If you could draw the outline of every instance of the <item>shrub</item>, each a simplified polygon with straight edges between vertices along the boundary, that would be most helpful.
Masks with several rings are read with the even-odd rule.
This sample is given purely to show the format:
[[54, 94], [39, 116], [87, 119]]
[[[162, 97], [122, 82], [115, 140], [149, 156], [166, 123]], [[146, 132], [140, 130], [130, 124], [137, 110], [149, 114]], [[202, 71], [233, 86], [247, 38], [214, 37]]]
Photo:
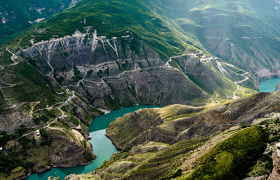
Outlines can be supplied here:
[[259, 127], [252, 127], [243, 130], [234, 135], [227, 139], [222, 142], [218, 143], [210, 152], [205, 155], [200, 159], [201, 163], [187, 179], [196, 179], [219, 180], [223, 180], [225, 179], [230, 180], [234, 180], [243, 179], [251, 166], [253, 166], [257, 159], [262, 156], [262, 154], [266, 147], [266, 143], [267, 135], [264, 130]]

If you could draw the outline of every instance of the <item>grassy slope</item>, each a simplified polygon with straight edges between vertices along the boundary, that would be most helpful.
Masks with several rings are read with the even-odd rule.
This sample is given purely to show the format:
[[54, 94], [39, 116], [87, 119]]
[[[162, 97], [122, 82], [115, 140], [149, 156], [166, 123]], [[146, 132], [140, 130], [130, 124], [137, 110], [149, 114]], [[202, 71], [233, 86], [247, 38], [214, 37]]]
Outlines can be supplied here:
[[[164, 0], [160, 2], [162, 7], [168, 7], [159, 13], [166, 15], [168, 19], [171, 19], [174, 26], [193, 40], [194, 46], [202, 44], [207, 51], [225, 60], [229, 61], [232, 57], [232, 55], [237, 54], [238, 58], [235, 62], [231, 62], [248, 71], [253, 66], [250, 64], [246, 64], [246, 57], [244, 60], [244, 55], [248, 56], [253, 60], [255, 65], [259, 67], [261, 66], [269, 69], [275, 63], [269, 64], [269, 60], [263, 61], [261, 63], [260, 59], [269, 57], [271, 59], [278, 59], [279, 55], [279, 30], [280, 26], [278, 22], [280, 18], [278, 10], [274, 8], [279, 6], [274, 0], [270, 0], [263, 3], [260, 1], [254, 1], [250, 0], [246, 1], [234, 0], [235, 1], [227, 0], [212, 0], [208, 1], [204, 0], [189, 1], [183, 0], [177, 0], [173, 1], [169, 0]], [[232, 53], [230, 45], [231, 43], [235, 44], [239, 51], [245, 51], [240, 54], [237, 52]], [[261, 37], [260, 39], [254, 38], [249, 40], [241, 37]], [[251, 48], [255, 49], [257, 53], [253, 52]]]
[[[188, 44], [187, 43], [187, 37], [177, 30], [169, 26], [161, 16], [158, 16], [152, 7], [152, 2], [143, 0], [139, 1], [134, 0], [130, 1], [126, 0], [120, 1], [105, 0], [105, 1], [98, 0], [94, 1], [90, 0], [83, 0], [71, 9], [66, 10], [43, 23], [36, 25], [22, 37], [24, 45], [30, 45], [29, 39], [35, 39], [34, 41], [47, 40], [54, 36], [52, 35], [59, 36], [71, 35], [77, 30], [84, 31], [83, 27], [90, 26], [97, 30], [99, 34], [109, 36], [107, 37], [118, 36], [122, 36], [124, 32], [128, 30], [132, 31], [140, 38], [147, 42], [159, 52], [162, 56], [166, 58], [172, 55], [178, 54], [183, 52]], [[84, 20], [86, 20], [86, 24], [83, 24]], [[43, 34], [40, 30], [44, 30]]]
[[[90, 0], [83, 0], [74, 7], [54, 16], [48, 20], [38, 24], [33, 27], [25, 34], [4, 45], [2, 51], [4, 55], [1, 59], [1, 64], [9, 62], [10, 56], [4, 49], [7, 45], [11, 51], [15, 52], [20, 48], [25, 47], [30, 45], [30, 39], [36, 39], [34, 41], [47, 40], [53, 37], [62, 36], [71, 34], [77, 29], [83, 31], [85, 26], [93, 26], [100, 34], [109, 36], [120, 36], [124, 31], [129, 30], [133, 31], [139, 38], [143, 39], [158, 51], [165, 59], [170, 56], [182, 53], [186, 49], [192, 49], [189, 44], [197, 47], [203, 49], [198, 40], [202, 40], [199, 33], [202, 32], [198, 29], [209, 28], [212, 26], [220, 26], [220, 18], [216, 21], [206, 22], [204, 18], [209, 18], [214, 19], [222, 11], [229, 14], [218, 16], [231, 16], [235, 22], [238, 15], [234, 15], [236, 11], [240, 12], [242, 19], [245, 15], [252, 18], [256, 16], [255, 7], [250, 7], [251, 1], [240, 3], [229, 1], [219, 1], [219, 3], [215, 1], [198, 1], [190, 2], [182, 0], [171, 1], [167, 0], [161, 1], [153, 1], [148, 0], [134, 1], [118, 1], [107, 0], [103, 1], [99, 0], [94, 1]], [[235, 90], [235, 85], [227, 79], [219, 75], [222, 81], [217, 82], [217, 88], [216, 92], [211, 92], [206, 89], [204, 89], [216, 99], [216, 95], [222, 94], [222, 97], [228, 96], [232, 94], [231, 92]], [[232, 9], [231, 11], [225, 12], [226, 9], [232, 6], [232, 2], [237, 8]], [[237, 27], [243, 27], [242, 23], [247, 21], [238, 21]], [[199, 86], [199, 81], [196, 82], [195, 79], [190, 79]], [[273, 19], [276, 15], [269, 14]], [[20, 45], [17, 43], [22, 39]]]
[[[279, 24], [273, 23], [274, 20], [279, 19], [279, 13], [274, 9], [277, 4], [272, 0], [266, 1], [266, 3], [261, 4], [261, 1], [251, 1], [253, 0], [243, 1], [236, 0], [232, 1], [228, 0], [225, 1], [221, 0], [210, 1], [202, 0], [191, 1], [179, 0], [172, 1], [168, 0], [162, 1], [163, 5], [169, 5], [170, 14], [168, 14], [170, 18], [175, 18], [179, 24], [186, 32], [190, 32], [194, 34], [194, 38], [199, 38], [202, 40], [205, 36], [198, 37], [201, 35], [198, 30], [199, 28], [206, 29], [218, 27], [234, 36], [229, 38], [235, 39], [240, 37], [236, 37], [234, 33], [242, 32], [242, 35], [251, 37], [260, 35], [272, 38], [278, 37], [279, 33], [277, 30], [279, 28]], [[174, 15], [176, 11], [178, 13], [175, 15]], [[194, 29], [197, 27], [198, 29]]]
[[[277, 51], [278, 49], [276, 44], [279, 34], [277, 30], [280, 26], [276, 23], [279, 19], [279, 15], [274, 8], [276, 4], [271, 0], [267, 1], [264, 5], [255, 1], [224, 1], [220, 0], [212, 1], [195, 1], [177, 0], [173, 1], [167, 0], [161, 1], [157, 0], [125, 1], [115, 1], [109, 0], [103, 1], [99, 0], [95, 1], [89, 0], [84, 0], [72, 8], [57, 15], [45, 22], [35, 26], [38, 30], [31, 29], [25, 36], [24, 45], [29, 44], [29, 39], [32, 39], [31, 34], [35, 35], [35, 39], [39, 41], [49, 39], [55, 35], [62, 36], [71, 34], [77, 29], [82, 31], [84, 26], [93, 26], [101, 35], [114, 36], [122, 35], [123, 31], [130, 30], [137, 34], [140, 38], [145, 40], [163, 55], [171, 56], [182, 52], [189, 45], [202, 49], [201, 43], [206, 46], [207, 33], [209, 29], [219, 29], [224, 32], [229, 39], [243, 49], [250, 56], [254, 58], [254, 54], [250, 50], [249, 46], [257, 47], [259, 52], [264, 52], [269, 53], [268, 47], [272, 47]], [[240, 38], [245, 36], [254, 37], [266, 37], [273, 41], [266, 41], [266, 46], [260, 47]], [[222, 55], [227, 61], [230, 56], [230, 51], [226, 55]], [[213, 51], [213, 48], [206, 47], [206, 49]], [[86, 24], [83, 23], [86, 18]], [[271, 53], [275, 56], [277, 54]]]
[[[83, 175], [77, 175], [83, 179], [99, 177], [103, 179], [121, 178], [126, 179], [159, 179], [163, 180], [174, 179], [214, 179], [218, 180], [227, 179], [240, 179], [247, 176], [245, 175], [250, 172], [258, 160], [263, 162], [272, 161], [268, 158], [265, 159], [263, 153], [266, 147], [267, 135], [265, 131], [259, 127], [252, 127], [244, 129], [237, 129], [229, 131], [207, 138], [202, 138], [194, 140], [183, 140], [170, 146], [165, 144], [151, 142], [146, 144], [133, 147], [129, 152], [119, 152], [118, 154], [114, 154], [110, 160], [106, 162], [94, 172]], [[270, 172], [272, 170], [271, 166], [267, 167], [260, 167], [262, 170]], [[165, 147], [166, 149], [162, 150], [158, 147]], [[132, 163], [129, 166], [124, 165]]]
[[17, 147], [5, 144], [4, 149], [4, 153], [0, 152], [0, 162], [1, 166], [0, 171], [0, 179], [15, 175], [14, 171], [20, 166], [24, 167], [23, 174], [26, 174], [32, 172], [36, 172], [36, 169], [44, 167], [52, 166], [54, 162], [51, 158], [54, 154], [65, 153], [65, 149], [70, 147], [74, 144], [80, 146], [80, 149], [85, 149], [85, 151], [79, 159], [86, 159], [85, 162], [91, 162], [95, 157], [92, 152], [91, 145], [86, 139], [80, 140], [73, 134], [70, 128], [66, 128], [62, 130], [40, 129], [41, 136], [34, 139], [33, 135], [17, 139], [17, 141], [13, 141]]
[[266, 136], [265, 132], [260, 128], [254, 128], [256, 127], [246, 129], [236, 134], [222, 142], [218, 144], [209, 152], [199, 159], [201, 165], [195, 169], [193, 173], [187, 179], [207, 179], [211, 180], [226, 179], [230, 180], [239, 179], [243, 179], [251, 166], [255, 164], [254, 163], [262, 154], [266, 148], [265, 138]]
[[[17, 38], [3, 46], [5, 48], [7, 45], [12, 52], [17, 52], [18, 49], [30, 46], [30, 39], [34, 39], [37, 42], [43, 40], [48, 40], [54, 37], [60, 37], [73, 34], [77, 29], [83, 32], [85, 27], [90, 26], [97, 30], [100, 35], [105, 35], [109, 37], [116, 36], [122, 36], [125, 31], [130, 30], [139, 38], [144, 40], [158, 52], [163, 60], [167, 60], [170, 56], [181, 54], [185, 51], [190, 52], [197, 51], [197, 48], [203, 49], [202, 45], [189, 34], [185, 33], [181, 27], [171, 18], [175, 18], [175, 15], [172, 16], [168, 14], [169, 10], [168, 6], [159, 1], [144, 0], [138, 1], [132, 1], [122, 0], [124, 1], [100, 0], [95, 1], [89, 0], [83, 0], [75, 6], [60, 13], [45, 21], [34, 26], [25, 34]], [[236, 85], [229, 80], [219, 75], [218, 75], [215, 83], [217, 84], [215, 92], [207, 89], [203, 89], [215, 99], [219, 99], [229, 97], [235, 89]], [[191, 79], [195, 84], [201, 86], [200, 84], [193, 79]], [[205, 50], [203, 54], [210, 55]], [[172, 15], [174, 13], [170, 11]], [[190, 35], [190, 38], [186, 36]], [[17, 43], [20, 41], [20, 45]]]
[[[270, 119], [264, 118], [265, 121], [258, 125], [244, 129], [240, 128], [232, 129], [208, 138], [193, 140], [184, 140], [172, 145], [150, 142], [134, 147], [128, 152], [121, 152], [114, 154], [110, 160], [105, 162], [102, 166], [92, 173], [81, 175], [77, 175], [82, 179], [94, 178], [111, 179], [115, 178], [134, 179], [159, 179], [163, 180], [172, 179], [215, 179], [219, 180], [228, 179], [242, 179], [246, 177], [256, 177], [261, 176], [268, 177], [272, 170], [272, 161], [270, 156], [271, 152], [267, 154], [263, 154], [268, 144], [272, 145], [279, 140], [279, 119]], [[182, 110], [178, 104], [176, 109], [180, 109], [171, 115], [175, 115]], [[161, 150], [157, 147], [164, 147], [168, 149]], [[171, 114], [166, 112], [167, 119]]]
[[[37, 105], [33, 113], [34, 127], [30, 128], [26, 128], [22, 125], [14, 134], [7, 134], [4, 132], [0, 132], [0, 147], [4, 147], [0, 154], [0, 179], [16, 175], [13, 171], [21, 165], [24, 169], [24, 174], [32, 172], [36, 172], [36, 169], [53, 165], [54, 162], [49, 159], [56, 153], [58, 154], [64, 151], [69, 147], [75, 144], [79, 145], [81, 148], [85, 148], [85, 151], [80, 158], [84, 159], [84, 162], [90, 162], [95, 158], [90, 145], [86, 138], [80, 139], [74, 135], [71, 128], [79, 126], [82, 128], [80, 132], [85, 138], [89, 131], [89, 125], [95, 117], [102, 113], [99, 110], [87, 105], [78, 98], [74, 100], [69, 102], [63, 109], [67, 117], [58, 120], [54, 122], [57, 117], [61, 116], [61, 112], [57, 107], [61, 104], [59, 104], [50, 109], [42, 108], [44, 109], [36, 109], [42, 104]], [[40, 129], [40, 136], [34, 136], [34, 131]], [[27, 136], [22, 137], [22, 135], [27, 133], [32, 132]], [[50, 124], [50, 128], [46, 128], [46, 124]]]
[[[259, 118], [270, 112], [278, 112], [279, 93], [260, 93], [253, 96], [235, 101], [228, 105], [223, 105], [228, 107], [227, 111], [222, 110], [218, 107], [213, 109], [215, 111], [221, 111], [225, 114], [232, 113], [231, 118], [234, 118], [234, 111], [238, 112], [245, 111], [245, 119], [247, 115], [256, 118], [253, 122], [263, 122], [249, 128], [243, 129], [247, 125], [241, 125], [241, 128], [234, 127], [222, 133], [216, 134], [211, 137], [207, 137], [203, 139], [198, 138], [196, 141], [183, 140], [175, 144], [169, 145], [165, 145], [170, 147], [158, 153], [155, 149], [146, 153], [146, 148], [150, 147], [149, 141], [134, 147], [127, 152], [122, 152], [112, 157], [110, 161], [105, 163], [96, 173], [101, 173], [106, 180], [117, 176], [129, 179], [155, 179], [163, 177], [163, 179], [171, 179], [178, 175], [183, 179], [242, 179], [248, 176], [254, 177], [261, 176], [267, 177], [272, 172], [271, 152], [262, 153], [267, 149], [274, 146], [275, 142], [279, 142], [279, 118]], [[154, 117], [155, 122], [160, 116], [163, 121], [162, 127], [167, 126], [186, 117], [192, 116], [196, 112], [202, 110], [206, 112], [206, 116], [211, 116], [210, 110], [200, 108], [195, 108], [178, 105], [174, 105], [156, 110], [161, 114], [152, 113], [150, 108], [148, 115]], [[122, 127], [118, 123], [113, 130], [111, 125], [107, 133], [114, 131], [114, 136], [120, 139], [120, 135], [125, 133], [124, 143], [130, 143], [129, 136], [135, 125], [130, 126], [131, 122], [126, 122], [125, 128], [129, 131], [122, 133], [124, 131], [116, 128]], [[133, 167], [119, 175], [119, 169], [111, 169], [119, 163], [129, 161], [133, 163]], [[151, 118], [140, 112], [138, 113], [143, 115], [139, 117], [135, 116], [138, 119], [144, 118], [143, 122]], [[253, 116], [247, 108], [252, 108], [254, 114], [264, 112], [261, 116]], [[224, 120], [215, 116], [211, 118], [218, 122]], [[116, 120], [119, 122], [127, 120], [128, 114], [121, 119]], [[134, 124], [140, 125], [142, 121], [139, 122], [132, 120]], [[256, 108], [254, 102], [261, 104]], [[209, 124], [213, 124], [207, 120], [203, 121]], [[138, 135], [133, 132], [132, 138]]]
[[[27, 22], [30, 21], [34, 22], [36, 19], [41, 18], [46, 18], [60, 11], [71, 3], [71, 0], [49, 0], [48, 2], [44, 1], [28, 0], [24, 1], [16, 0], [12, 0], [8, 1], [1, 1], [0, 4], [0, 11], [2, 14], [0, 15], [0, 19], [1, 21], [4, 17], [7, 21], [5, 24], [0, 22], [1, 26], [0, 27], [0, 44], [12, 38], [14, 34], [19, 32], [31, 26], [31, 24]], [[35, 10], [41, 8], [39, 9], [46, 8], [41, 11], [41, 13]]]
[[[123, 31], [130, 30], [132, 31], [141, 38], [145, 40], [152, 46], [157, 49], [162, 56], [166, 57], [183, 52], [184, 49], [187, 45], [186, 41], [190, 40], [184, 36], [179, 38], [180, 32], [168, 26], [169, 22], [165, 22], [165, 18], [161, 18], [154, 13], [148, 13], [148, 10], [154, 9], [152, 7], [146, 8], [150, 6], [141, 1], [137, 1], [135, 5], [141, 8], [135, 10], [128, 1], [118, 2], [114, 2], [117, 6], [105, 5], [100, 2], [102, 1], [95, 1], [95, 6], [89, 6], [90, 1], [84, 1], [73, 8], [72, 14], [67, 13], [68, 10], [57, 16], [55, 16], [51, 19], [47, 21], [47, 24], [41, 23], [34, 27], [43, 30], [45, 30], [43, 34], [32, 28], [27, 34], [23, 36], [23, 44], [28, 45], [32, 33], [37, 41], [50, 38], [54, 35], [64, 36], [64, 35], [73, 33], [77, 29], [83, 30], [80, 21], [83, 21], [85, 17], [88, 25], [92, 25], [101, 33], [110, 36], [116, 36], [122, 34]], [[19, 94], [16, 95], [18, 101], [29, 101], [38, 100], [34, 94], [39, 94], [38, 92], [49, 88], [46, 86], [42, 85], [43, 79], [46, 84], [51, 85], [44, 77], [24, 62], [16, 66], [15, 69], [11, 68], [7, 68], [7, 71], [14, 72], [18, 79], [13, 80], [10, 82], [17, 83], [20, 81], [27, 84], [20, 86], [15, 87]], [[40, 98], [49, 100], [53, 102], [53, 98], [47, 95], [53, 96], [46, 91], [46, 96]], [[128, 12], [138, 18], [129, 19], [132, 17], [126, 15]], [[109, 17], [105, 10], [110, 10], [113, 14]], [[25, 65], [32, 70], [29, 72], [25, 72], [26, 70]], [[81, 12], [85, 12], [87, 9], [89, 13], [80, 14]], [[18, 39], [12, 42], [16, 45]], [[17, 70], [18, 67], [22, 67], [24, 69]], [[50, 90], [51, 94], [55, 91]], [[128, 23], [125, 25], [119, 23]], [[33, 77], [40, 77], [37, 79]], [[28, 88], [23, 90], [22, 88]]]
[[[40, 101], [40, 107], [45, 107], [60, 101], [62, 101], [62, 98], [57, 95], [56, 92], [60, 92], [62, 90], [59, 84], [38, 72], [38, 70], [26, 62], [22, 62], [15, 66], [6, 66], [4, 70], [0, 73], [2, 81], [6, 83], [11, 84], [10, 86], [6, 86], [3, 90], [7, 98], [11, 99], [12, 103], [31, 102]], [[5, 103], [1, 104], [0, 109], [2, 112], [5, 111], [6, 105], [10, 103], [6, 101]]]
[[247, 117], [253, 117], [262, 116], [271, 112], [271, 110], [277, 111], [279, 99], [278, 94], [274, 93], [274, 94], [259, 93], [248, 98], [243, 98], [221, 106], [216, 109], [215, 106], [211, 106], [195, 108], [195, 107], [179, 105], [173, 105], [158, 109], [140, 110], [117, 119], [108, 126], [107, 136], [109, 136], [117, 147], [117, 148], [125, 150], [131, 148], [131, 146], [137, 145], [143, 143], [146, 139], [150, 140], [172, 144], [176, 142], [178, 136], [185, 134], [184, 139], [193, 138], [197, 136], [203, 137], [223, 131], [232, 125], [250, 121]]

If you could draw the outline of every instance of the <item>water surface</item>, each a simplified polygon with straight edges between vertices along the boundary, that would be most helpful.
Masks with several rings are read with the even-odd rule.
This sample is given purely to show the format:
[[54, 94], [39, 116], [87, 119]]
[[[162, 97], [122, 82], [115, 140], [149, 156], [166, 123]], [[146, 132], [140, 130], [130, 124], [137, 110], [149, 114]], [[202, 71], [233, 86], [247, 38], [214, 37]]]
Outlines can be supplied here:
[[276, 79], [271, 79], [260, 82], [259, 88], [259, 92], [274, 92], [276, 87], [279, 82], [280, 84], [280, 78], [274, 78]]
[[78, 174], [90, 172], [94, 170], [101, 165], [105, 160], [109, 160], [113, 153], [117, 152], [116, 148], [112, 143], [105, 135], [106, 129], [110, 122], [114, 121], [117, 118], [122, 116], [127, 113], [133, 112], [139, 109], [144, 108], [156, 108], [160, 106], [131, 106], [133, 107], [124, 108], [117, 110], [113, 111], [108, 114], [100, 116], [95, 119], [90, 127], [90, 133], [89, 133], [92, 139], [88, 141], [92, 144], [93, 148], [93, 152], [97, 157], [94, 162], [88, 165], [69, 168], [53, 168], [49, 171], [38, 174], [36, 173], [31, 175], [27, 180], [36, 180], [40, 179], [47, 180], [49, 176], [60, 177], [60, 179], [64, 179], [67, 175], [72, 174]]
[[[43, 173], [37, 174], [32, 174], [27, 180], [33, 180], [42, 179], [46, 180], [50, 176], [56, 177], [60, 177], [60, 179], [64, 179], [68, 175], [73, 173], [78, 174], [90, 172], [94, 170], [100, 166], [105, 160], [109, 160], [113, 153], [117, 152], [115, 147], [109, 139], [105, 136], [105, 132], [108, 125], [117, 118], [122, 116], [127, 113], [133, 112], [141, 108], [156, 108], [156, 106], [131, 106], [133, 107], [124, 108], [117, 110], [105, 115], [100, 116], [95, 119], [90, 127], [90, 135], [92, 139], [88, 141], [92, 144], [94, 153], [97, 157], [94, 162], [88, 165], [75, 167], [71, 168], [53, 168], [49, 171]], [[275, 79], [271, 79], [260, 82], [259, 88], [259, 92], [271, 92], [275, 91], [276, 86], [280, 81], [280, 77]]]

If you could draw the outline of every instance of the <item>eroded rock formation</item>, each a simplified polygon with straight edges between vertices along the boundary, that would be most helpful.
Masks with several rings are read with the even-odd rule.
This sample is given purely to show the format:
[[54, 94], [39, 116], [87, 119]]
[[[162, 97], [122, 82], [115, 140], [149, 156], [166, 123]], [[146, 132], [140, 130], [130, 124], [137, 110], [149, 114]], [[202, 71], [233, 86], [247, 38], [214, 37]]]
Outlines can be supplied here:
[[280, 152], [279, 147], [280, 149], [280, 144], [278, 144], [280, 143], [276, 144], [273, 150], [273, 155], [272, 153], [273, 161], [273, 165], [274, 167], [272, 173], [269, 177], [268, 180], [279, 180], [280, 178]]

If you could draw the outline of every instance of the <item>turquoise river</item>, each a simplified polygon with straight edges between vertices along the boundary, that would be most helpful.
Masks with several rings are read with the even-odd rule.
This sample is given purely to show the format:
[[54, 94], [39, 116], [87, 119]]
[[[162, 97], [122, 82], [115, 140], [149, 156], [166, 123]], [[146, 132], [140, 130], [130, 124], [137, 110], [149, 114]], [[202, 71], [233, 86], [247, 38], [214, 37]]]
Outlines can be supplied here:
[[[75, 167], [71, 168], [53, 168], [49, 171], [43, 173], [37, 174], [32, 174], [27, 180], [36, 180], [41, 179], [46, 180], [50, 176], [56, 177], [60, 177], [60, 179], [64, 179], [67, 175], [75, 173], [76, 174], [91, 172], [101, 165], [105, 160], [109, 160], [113, 153], [118, 152], [110, 140], [105, 136], [105, 132], [108, 125], [117, 118], [122, 116], [127, 113], [133, 112], [141, 108], [154, 108], [157, 106], [131, 106], [133, 107], [124, 108], [117, 110], [111, 112], [105, 115], [100, 116], [94, 120], [90, 128], [90, 135], [92, 139], [88, 141], [92, 144], [94, 153], [97, 157], [94, 162], [88, 165]], [[280, 83], [280, 78], [276, 79], [271, 79], [261, 82], [259, 86], [259, 92], [271, 92], [275, 91], [275, 88], [278, 83]]]
[[276, 79], [272, 79], [266, 80], [262, 82], [260, 82], [259, 88], [259, 92], [271, 92], [275, 91], [276, 86], [279, 82], [280, 84], [280, 78], [274, 78]]
[[37, 173], [31, 175], [27, 180], [39, 180], [37, 179], [47, 180], [49, 176], [58, 177], [63, 180], [67, 175], [72, 174], [77, 174], [90, 172], [94, 170], [101, 165], [105, 160], [109, 160], [113, 153], [117, 152], [115, 147], [109, 139], [105, 136], [105, 132], [108, 125], [117, 118], [122, 116], [127, 113], [133, 112], [139, 109], [144, 108], [157, 108], [160, 106], [131, 106], [133, 107], [124, 108], [117, 110], [111, 112], [105, 115], [102, 115], [93, 120], [93, 122], [90, 127], [90, 131], [89, 135], [93, 138], [88, 141], [92, 144], [94, 153], [97, 157], [94, 162], [88, 165], [83, 166], [79, 166], [71, 168], [53, 168], [49, 171], [42, 173], [37, 174]]

